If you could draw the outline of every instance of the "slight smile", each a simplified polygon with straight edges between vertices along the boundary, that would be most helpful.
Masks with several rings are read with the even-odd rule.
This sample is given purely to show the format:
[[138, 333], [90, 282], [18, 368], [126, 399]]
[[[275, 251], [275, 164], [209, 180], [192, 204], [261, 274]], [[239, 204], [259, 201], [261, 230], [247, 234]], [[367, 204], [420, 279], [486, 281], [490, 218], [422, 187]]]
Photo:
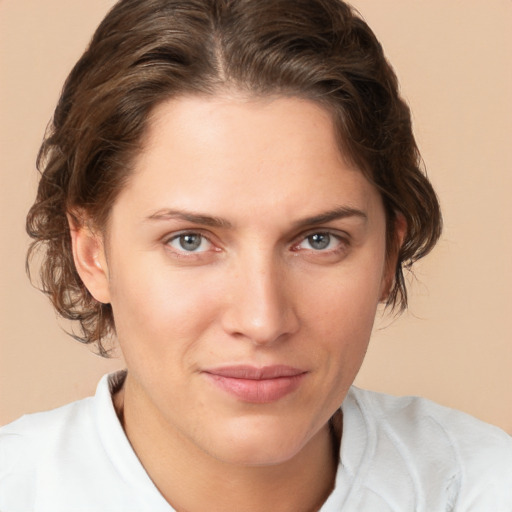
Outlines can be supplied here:
[[274, 402], [286, 396], [296, 390], [308, 372], [300, 369], [284, 365], [265, 366], [260, 368], [246, 365], [229, 366], [203, 370], [203, 374], [214, 384], [242, 401], [261, 404]]

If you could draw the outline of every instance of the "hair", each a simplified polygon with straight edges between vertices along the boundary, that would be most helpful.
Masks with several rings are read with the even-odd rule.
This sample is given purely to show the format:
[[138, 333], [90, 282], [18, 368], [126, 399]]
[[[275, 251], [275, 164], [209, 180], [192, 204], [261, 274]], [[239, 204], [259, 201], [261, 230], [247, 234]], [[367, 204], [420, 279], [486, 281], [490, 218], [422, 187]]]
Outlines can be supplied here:
[[[424, 172], [421, 158], [413, 135], [409, 108], [399, 95], [397, 78], [374, 34], [353, 8], [339, 0], [120, 0], [101, 22], [87, 49], [68, 76], [36, 161], [41, 177], [36, 200], [27, 217], [27, 231], [33, 239], [27, 258], [27, 270], [35, 248], [43, 248], [39, 285], [62, 317], [79, 322], [79, 333], [72, 336], [85, 343], [97, 343], [101, 355], [108, 355], [102, 342], [116, 331], [111, 306], [95, 300], [81, 281], [74, 264], [67, 214], [74, 215], [74, 222], [85, 222], [76, 212], [84, 212], [96, 227], [105, 227], [113, 202], [132, 172], [133, 157], [140, 151], [150, 112], [163, 101], [182, 95], [212, 95], [234, 89], [250, 96], [294, 96], [315, 101], [330, 111], [343, 153], [376, 186], [382, 196], [387, 222], [387, 251], [398, 258], [386, 305], [403, 310], [408, 303], [403, 271], [430, 251], [441, 234], [441, 216], [437, 198]], [[403, 243], [398, 247], [396, 232], [397, 215], [405, 220], [407, 227]]]

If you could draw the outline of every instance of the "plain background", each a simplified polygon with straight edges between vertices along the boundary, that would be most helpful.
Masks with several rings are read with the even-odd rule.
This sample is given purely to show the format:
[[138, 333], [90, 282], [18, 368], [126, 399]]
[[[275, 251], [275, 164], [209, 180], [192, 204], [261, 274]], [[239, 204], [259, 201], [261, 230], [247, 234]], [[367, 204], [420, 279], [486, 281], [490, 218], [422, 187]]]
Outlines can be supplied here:
[[[356, 382], [360, 386], [396, 394], [418, 394], [470, 413], [512, 433], [512, 200], [511, 136], [512, 132], [512, 30], [512, 2], [508, 0], [355, 0], [353, 2], [377, 34], [400, 78], [403, 94], [412, 107], [415, 131], [430, 177], [440, 197], [444, 213], [445, 231], [436, 251], [416, 266], [416, 280], [411, 283], [410, 311], [394, 321], [388, 317], [378, 321], [369, 353]], [[25, 413], [50, 408], [92, 394], [101, 374], [122, 367], [121, 359], [104, 360], [65, 335], [45, 297], [28, 283], [23, 265], [28, 239], [24, 232], [24, 217], [35, 195], [37, 179], [34, 162], [44, 129], [51, 116], [64, 79], [112, 2], [105, 0], [72, 1], [68, 0], [0, 0], [0, 141], [0, 242], [0, 425]]]

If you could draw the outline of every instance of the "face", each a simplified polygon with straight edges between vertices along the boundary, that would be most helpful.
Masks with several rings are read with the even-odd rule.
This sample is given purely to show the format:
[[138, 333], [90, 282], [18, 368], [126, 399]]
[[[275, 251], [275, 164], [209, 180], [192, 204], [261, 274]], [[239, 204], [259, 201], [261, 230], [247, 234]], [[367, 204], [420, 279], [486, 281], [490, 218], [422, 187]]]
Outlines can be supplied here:
[[113, 205], [106, 241], [105, 300], [112, 304], [118, 337], [128, 368], [132, 387], [161, 425], [184, 436], [191, 444], [217, 459], [248, 464], [273, 464], [290, 459], [306, 447], [340, 405], [364, 358], [378, 303], [386, 288], [385, 217], [380, 197], [373, 186], [341, 157], [329, 114], [313, 102], [295, 98], [259, 99], [184, 97], [158, 106], [151, 119], [143, 150], [136, 161], [134, 174]]

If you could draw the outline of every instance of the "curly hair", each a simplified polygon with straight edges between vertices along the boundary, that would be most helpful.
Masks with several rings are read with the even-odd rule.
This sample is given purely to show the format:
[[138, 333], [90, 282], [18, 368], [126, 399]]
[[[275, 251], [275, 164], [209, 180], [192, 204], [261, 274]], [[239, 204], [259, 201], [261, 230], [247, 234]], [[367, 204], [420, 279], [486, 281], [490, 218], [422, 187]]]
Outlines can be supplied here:
[[[353, 8], [339, 0], [121, 0], [109, 12], [96, 31], [88, 47], [69, 75], [39, 153], [37, 163], [41, 176], [36, 200], [27, 217], [27, 231], [33, 239], [27, 258], [27, 269], [35, 249], [44, 248], [40, 271], [41, 286], [61, 316], [79, 322], [79, 333], [73, 336], [84, 343], [97, 343], [101, 355], [108, 355], [102, 341], [116, 331], [110, 305], [97, 302], [83, 284], [74, 266], [67, 215], [83, 210], [97, 227], [105, 226], [112, 205], [133, 169], [131, 164], [141, 145], [150, 112], [164, 100], [184, 94], [211, 95], [228, 88], [259, 96], [272, 95], [298, 96], [317, 102], [331, 112], [342, 151], [380, 191], [386, 212], [388, 253], [398, 250], [398, 259], [387, 305], [402, 310], [408, 303], [403, 271], [431, 250], [441, 234], [441, 216], [437, 197], [423, 170], [421, 159], [412, 131], [409, 108], [399, 95], [397, 78], [373, 32]], [[407, 230], [402, 244], [398, 249], [395, 230], [397, 214], [405, 219]]]

